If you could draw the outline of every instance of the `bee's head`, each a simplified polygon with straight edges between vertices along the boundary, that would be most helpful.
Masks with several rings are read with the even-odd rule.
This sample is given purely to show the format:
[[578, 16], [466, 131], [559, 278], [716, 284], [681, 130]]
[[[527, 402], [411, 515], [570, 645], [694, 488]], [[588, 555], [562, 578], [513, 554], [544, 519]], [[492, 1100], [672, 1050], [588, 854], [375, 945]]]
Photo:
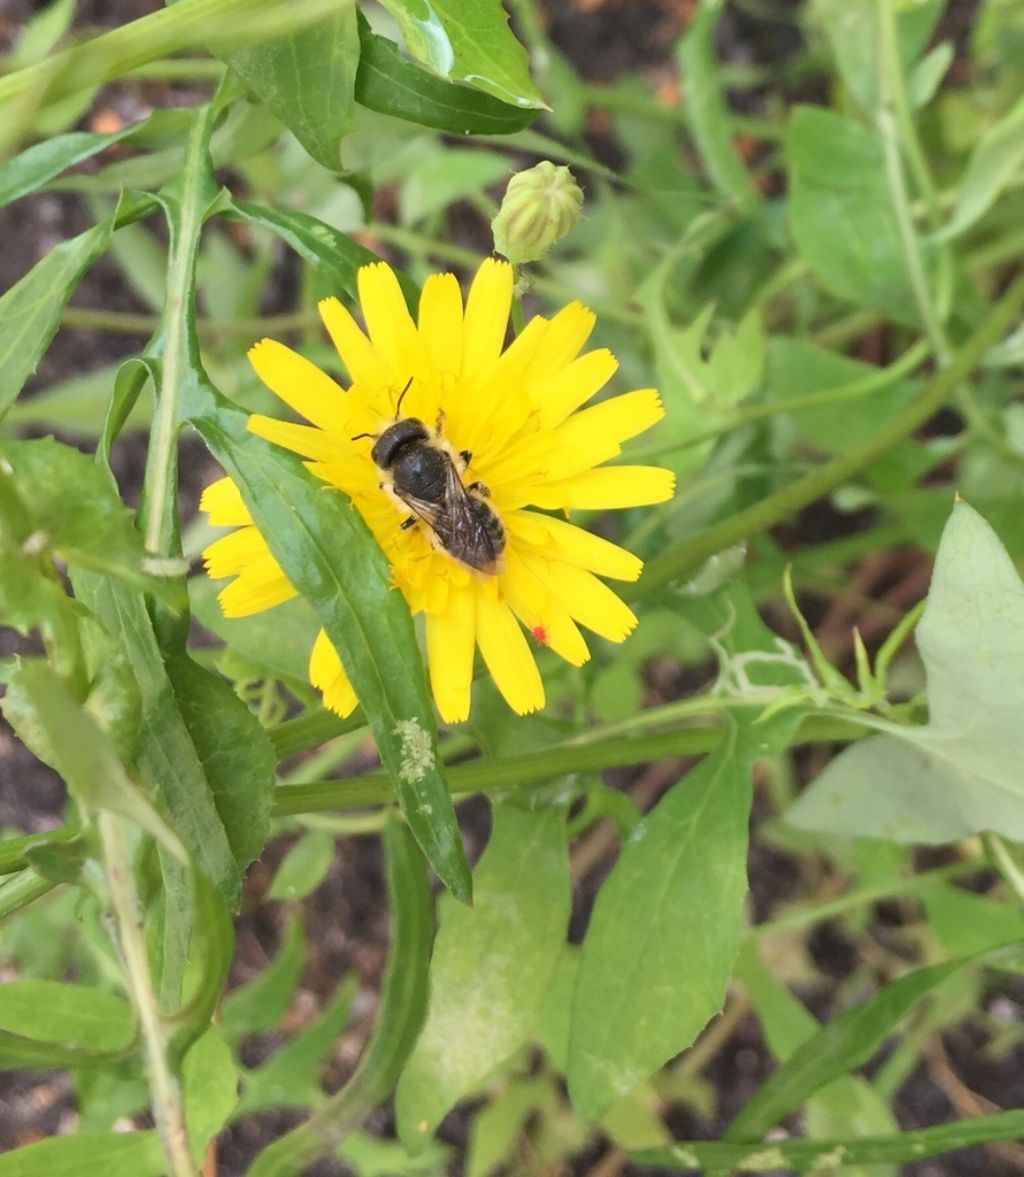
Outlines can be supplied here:
[[384, 430], [376, 440], [371, 451], [372, 460], [382, 469], [388, 469], [396, 462], [402, 450], [411, 445], [428, 440], [430, 435], [424, 423], [417, 418], [410, 417], [398, 421]]

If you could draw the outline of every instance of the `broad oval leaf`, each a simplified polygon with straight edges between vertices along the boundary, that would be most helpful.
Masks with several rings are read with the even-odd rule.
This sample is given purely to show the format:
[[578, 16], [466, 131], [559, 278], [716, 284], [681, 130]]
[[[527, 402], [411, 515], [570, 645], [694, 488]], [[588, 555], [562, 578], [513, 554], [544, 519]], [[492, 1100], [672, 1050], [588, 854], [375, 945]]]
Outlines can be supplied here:
[[328, 17], [219, 54], [246, 85], [287, 126], [314, 160], [333, 171], [341, 170], [340, 144], [352, 121], [356, 72], [360, 51], [355, 0], [339, 0]]
[[135, 1036], [134, 1018], [129, 1004], [116, 994], [94, 987], [32, 979], [11, 981], [4, 985], [0, 1011], [0, 1066], [37, 1067], [85, 1064], [97, 1057], [117, 1057], [131, 1049]]
[[457, 134], [511, 134], [528, 126], [536, 116], [536, 110], [512, 105], [475, 89], [444, 80], [406, 59], [391, 41], [373, 33], [364, 18], [360, 15], [361, 54], [357, 73], [355, 94], [357, 102], [368, 109], [408, 121]]
[[794, 111], [784, 142], [790, 178], [788, 219], [796, 244], [815, 277], [832, 294], [883, 312], [900, 324], [917, 324], [914, 298], [904, 256], [897, 218], [886, 183], [882, 144], [876, 132], [821, 108], [799, 107]]
[[474, 1091], [535, 1032], [565, 937], [571, 899], [564, 812], [558, 806], [532, 811], [506, 804], [495, 806], [491, 839], [474, 873], [474, 907], [443, 902], [431, 970], [431, 989], [427, 1020], [397, 1089], [396, 1107], [399, 1135], [409, 1149], [420, 1147], [454, 1104]]
[[166, 1170], [166, 1159], [155, 1131], [141, 1132], [89, 1134], [83, 1133], [52, 1137], [0, 1155], [0, 1177], [77, 1177], [160, 1177]]
[[201, 1162], [210, 1141], [227, 1122], [237, 1102], [238, 1072], [230, 1049], [220, 1028], [213, 1025], [192, 1044], [185, 1056], [182, 1068], [182, 1081], [185, 1116], [191, 1149], [197, 1164]]
[[594, 1121], [672, 1057], [690, 1045], [721, 1005], [739, 944], [747, 882], [746, 863], [752, 761], [771, 748], [772, 729], [781, 716], [767, 724], [729, 721], [721, 744], [675, 786], [636, 827], [598, 896], [583, 945], [573, 1004], [567, 1077], [573, 1105], [584, 1119]]
[[926, 726], [905, 726], [873, 721], [887, 733], [860, 741], [838, 755], [786, 813], [787, 820], [799, 827], [878, 837], [901, 842], [943, 843], [992, 829], [1014, 840], [1024, 840], [1024, 785], [1019, 768], [1024, 761], [1024, 727], [1020, 722], [1020, 701], [1024, 694], [1024, 586], [998, 537], [974, 509], [959, 499], [942, 535], [924, 616], [915, 636], [926, 669], [930, 720]]
[[410, 54], [444, 78], [464, 82], [507, 103], [523, 108], [545, 108], [545, 103], [530, 78], [527, 53], [510, 30], [507, 15], [498, 0], [421, 0], [381, 0], [398, 22]]

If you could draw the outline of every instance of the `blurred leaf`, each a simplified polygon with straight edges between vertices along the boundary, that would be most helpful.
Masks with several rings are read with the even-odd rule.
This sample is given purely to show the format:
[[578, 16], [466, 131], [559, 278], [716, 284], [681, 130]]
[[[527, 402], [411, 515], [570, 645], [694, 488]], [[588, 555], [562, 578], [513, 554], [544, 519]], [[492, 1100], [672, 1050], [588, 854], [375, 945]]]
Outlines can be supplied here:
[[103, 135], [76, 131], [46, 139], [28, 148], [16, 156], [0, 165], [0, 207], [36, 190], [64, 170], [97, 154], [107, 147], [134, 133], [139, 128], [137, 123]]
[[678, 55], [684, 88], [683, 109], [702, 160], [714, 186], [741, 209], [749, 211], [759, 203], [760, 195], [732, 142], [732, 130], [719, 75], [719, 54], [715, 38], [719, 18], [724, 6], [721, 0], [701, 0], [697, 13], [679, 44]]
[[545, 104], [530, 78], [527, 55], [511, 31], [500, 0], [432, 0], [428, 6], [417, 0], [382, 0], [383, 5], [394, 16], [400, 27], [409, 53], [442, 77], [463, 82], [517, 107], [544, 108]]
[[415, 1158], [410, 1158], [401, 1144], [396, 1141], [384, 1139], [364, 1131], [358, 1131], [350, 1134], [342, 1145], [335, 1150], [335, 1155], [359, 1177], [447, 1177], [452, 1148], [437, 1141], [430, 1142], [427, 1148]]
[[46, 980], [16, 980], [4, 983], [0, 1011], [0, 1068], [80, 1065], [120, 1056], [131, 1050], [135, 1040], [134, 1016], [125, 998], [98, 988]]
[[[379, 261], [379, 257], [344, 234], [312, 216], [300, 212], [277, 210], [243, 201], [235, 201], [230, 208], [246, 221], [269, 230], [277, 235], [308, 262], [317, 267], [323, 266], [344, 292], [353, 298], [357, 298], [356, 273], [361, 266]], [[411, 311], [415, 313], [419, 295], [418, 287], [400, 270], [395, 270]]]
[[275, 1029], [288, 1008], [300, 979], [305, 961], [305, 940], [302, 921], [297, 912], [290, 914], [281, 944], [273, 960], [251, 981], [234, 989], [225, 996], [220, 1015], [220, 1025], [226, 1038], [236, 1047], [245, 1035]]
[[[105, 367], [82, 376], [73, 376], [13, 404], [4, 421], [5, 426], [56, 429], [64, 436], [93, 439], [99, 435], [116, 375], [116, 367]], [[130, 416], [125, 428], [131, 431], [143, 429], [148, 423], [150, 413], [148, 405], [140, 404]]]
[[215, 805], [240, 872], [261, 853], [267, 836], [275, 783], [276, 758], [268, 736], [253, 713], [224, 680], [195, 663], [184, 651], [165, 654], [165, 668], [177, 699], [180, 714], [194, 746]]
[[295, 1177], [319, 1157], [332, 1150], [338, 1139], [364, 1122], [369, 1112], [391, 1094], [422, 1026], [427, 1007], [429, 962], [433, 933], [433, 904], [419, 852], [406, 826], [393, 818], [385, 825], [383, 837], [387, 864], [388, 893], [392, 914], [391, 948], [373, 1033], [354, 1076], [321, 1110], [318, 1121], [307, 1121], [263, 1150], [250, 1169], [248, 1177]]
[[943, 532], [924, 615], [916, 631], [916, 644], [926, 668], [930, 721], [924, 726], [871, 722], [886, 733], [852, 745], [831, 761], [786, 814], [786, 820], [799, 827], [886, 838], [900, 842], [946, 843], [990, 829], [1016, 841], [1024, 840], [1024, 787], [1019, 770], [1024, 758], [1024, 729], [1018, 721], [1019, 700], [1024, 694], [1024, 588], [1004, 547], [983, 518], [959, 499]]
[[[880, 37], [878, 11], [874, 5], [852, 5], [842, 0], [813, 0], [812, 10], [823, 25], [843, 81], [866, 112], [874, 114], [879, 105]], [[912, 4], [894, 5], [899, 54], [904, 71], [909, 71], [928, 41], [944, 7], [942, 0], [921, 0]]]
[[142, 538], [133, 525], [132, 518], [105, 472], [85, 454], [49, 438], [0, 442], [0, 464], [22, 502], [26, 505], [37, 540], [35, 547], [41, 551], [50, 550], [71, 567], [112, 575], [138, 590], [151, 593], [172, 604], [181, 604], [177, 580], [155, 576], [144, 568], [147, 556]]
[[471, 879], [437, 748], [433, 708], [408, 607], [401, 595], [392, 591], [389, 564], [362, 519], [343, 496], [327, 495], [294, 457], [248, 432], [245, 414], [225, 401], [207, 382], [193, 350], [186, 414], [210, 449], [237, 484], [262, 534], [292, 584], [314, 609], [341, 658], [369, 720], [374, 739], [408, 823], [438, 876], [462, 901], [470, 900]]
[[670, 790], [635, 829], [599, 893], [583, 945], [574, 998], [567, 1077], [573, 1105], [585, 1120], [595, 1121], [669, 1059], [687, 1047], [721, 1007], [739, 942], [746, 885], [746, 861], [752, 763], [788, 735], [793, 718], [780, 716], [768, 723], [728, 722], [722, 743]]
[[456, 134], [511, 134], [528, 126], [536, 116], [536, 111], [503, 102], [472, 88], [443, 80], [407, 60], [391, 41], [372, 32], [368, 24], [360, 13], [359, 26], [361, 49], [355, 92], [357, 102], [368, 109], [400, 119]]
[[1024, 915], [1016, 903], [1009, 903], [977, 894], [949, 884], [937, 884], [921, 894], [927, 915], [928, 924], [947, 951], [957, 955], [971, 955], [1014, 941], [1024, 940]]
[[316, 162], [337, 173], [341, 168], [340, 144], [352, 121], [356, 70], [360, 53], [360, 40], [357, 28], [355, 0], [339, 0], [326, 18], [219, 55], [253, 92], [291, 130]]
[[868, 1061], [902, 1020], [909, 1013], [942, 982], [963, 968], [988, 961], [997, 966], [1019, 969], [1021, 961], [1020, 946], [1011, 951], [1002, 950], [974, 958], [961, 958], [916, 970], [885, 986], [869, 999], [840, 1013], [796, 1049], [785, 1063], [767, 1079], [731, 1122], [725, 1134], [727, 1141], [758, 1140], [781, 1120], [799, 1109], [806, 1099], [826, 1084]]
[[113, 217], [79, 235], [58, 244], [22, 278], [0, 297], [0, 418], [6, 413], [37, 366], [59, 326], [62, 312], [84, 273], [107, 248], [113, 229]]
[[479, 149], [465, 150], [447, 147], [427, 156], [410, 170], [399, 194], [399, 218], [402, 224], [411, 225], [445, 209], [456, 200], [479, 195], [489, 185], [510, 174], [509, 162], [505, 157]]
[[[899, 1125], [884, 1098], [861, 1076], [845, 1075], [826, 1085], [808, 1100], [806, 1115], [808, 1134], [818, 1138], [852, 1138], [898, 1131]], [[740, 955], [736, 974], [749, 991], [772, 1053], [779, 1063], [783, 1063], [804, 1043], [820, 1030], [819, 1023], [786, 986], [776, 979], [760, 960], [755, 943], [748, 941]], [[896, 1177], [895, 1170], [890, 1167], [844, 1167], [836, 1172], [844, 1177]]]
[[224, 641], [228, 648], [274, 675], [302, 682], [308, 681], [309, 658], [319, 627], [314, 613], [307, 603], [298, 598], [261, 613], [242, 618], [225, 618], [217, 600], [219, 586], [205, 575], [189, 578], [188, 585], [190, 602], [195, 618]]
[[950, 221], [937, 236], [937, 240], [947, 240], [961, 234], [980, 220], [1018, 173], [1024, 162], [1024, 98], [983, 134], [975, 146], [957, 189], [957, 203]]
[[40, 1141], [0, 1155], [0, 1177], [119, 1177], [159, 1177], [166, 1172], [166, 1160], [156, 1132], [102, 1133], [99, 1134], [76, 1133]]
[[269, 900], [288, 900], [293, 901], [303, 899], [321, 885], [333, 861], [335, 849], [334, 836], [322, 830], [310, 829], [305, 831], [299, 839], [289, 850], [275, 874], [267, 895]]
[[500, 1094], [491, 1100], [472, 1117], [466, 1165], [466, 1177], [488, 1177], [510, 1159], [524, 1123], [535, 1108], [541, 1091], [548, 1088], [550, 1081], [543, 1076], [512, 1080]]
[[530, 1037], [536, 1027], [566, 933], [571, 898], [564, 813], [560, 806], [531, 811], [508, 804], [494, 806], [491, 839], [474, 873], [474, 907], [443, 903], [431, 969], [430, 998], [427, 1020], [399, 1084], [395, 1100], [399, 1136], [411, 1152], [429, 1137], [447, 1112], [478, 1087]]
[[46, 57], [68, 31], [75, 14], [76, 0], [55, 0], [27, 20], [19, 31], [13, 51], [5, 63], [5, 69], [20, 68]]
[[230, 1050], [220, 1029], [212, 1025], [190, 1048], [185, 1056], [182, 1071], [183, 1102], [191, 1149], [197, 1164], [201, 1162], [209, 1143], [227, 1122], [237, 1102], [238, 1073]]
[[882, 143], [875, 132], [826, 110], [807, 106], [795, 108], [784, 140], [790, 179], [788, 222], [800, 253], [819, 282], [832, 293], [857, 304], [879, 310], [901, 324], [917, 324], [914, 298], [901, 244], [898, 223], [887, 185]]
[[907, 80], [908, 99], [912, 106], [920, 108], [926, 106], [934, 96], [955, 57], [955, 47], [952, 41], [943, 41], [930, 50], [916, 65]]

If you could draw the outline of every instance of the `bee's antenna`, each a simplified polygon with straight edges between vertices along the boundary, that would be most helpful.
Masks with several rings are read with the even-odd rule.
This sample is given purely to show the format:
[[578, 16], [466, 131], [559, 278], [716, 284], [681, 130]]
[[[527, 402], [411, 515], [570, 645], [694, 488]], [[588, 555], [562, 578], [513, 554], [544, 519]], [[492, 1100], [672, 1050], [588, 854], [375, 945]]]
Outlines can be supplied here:
[[349, 440], [358, 440], [366, 438], [374, 438], [377, 436], [372, 433], [365, 433], [365, 432], [354, 436]]
[[401, 410], [401, 406], [403, 401], [413, 382], [414, 377], [410, 377], [399, 396], [396, 404], [395, 413], [396, 419], [397, 419]]

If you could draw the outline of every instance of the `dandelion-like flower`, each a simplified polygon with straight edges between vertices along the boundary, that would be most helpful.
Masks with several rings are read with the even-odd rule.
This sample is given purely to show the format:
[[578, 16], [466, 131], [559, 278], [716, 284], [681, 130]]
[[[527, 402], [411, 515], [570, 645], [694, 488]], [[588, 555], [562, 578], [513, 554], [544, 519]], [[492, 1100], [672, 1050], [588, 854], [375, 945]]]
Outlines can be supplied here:
[[[309, 424], [290, 423], [256, 413], [249, 420], [249, 430], [302, 456], [312, 474], [349, 495], [390, 561], [393, 580], [414, 613], [424, 613], [430, 679], [438, 710], [447, 723], [468, 718], [476, 646], [507, 703], [520, 715], [544, 706], [544, 689], [529, 638], [579, 667], [591, 656], [579, 625], [610, 641], [622, 641], [637, 623], [634, 614], [599, 577], [630, 581], [640, 576], [641, 560], [622, 548], [547, 512], [623, 508], [665, 501], [673, 494], [673, 475], [658, 467], [603, 464], [620, 455], [622, 443], [653, 425], [664, 413], [655, 389], [636, 390], [583, 408], [616, 372], [616, 359], [605, 348], [580, 354], [594, 324], [593, 313], [574, 302], [549, 319], [536, 316], [506, 349], [505, 342], [513, 289], [512, 267], [489, 259], [478, 270], [465, 303], [454, 274], [438, 274], [426, 280], [414, 322], [392, 268], [382, 262], [360, 268], [357, 286], [367, 333], [336, 298], [319, 303], [320, 314], [351, 381], [347, 390], [319, 368], [281, 343], [265, 338], [248, 355], [262, 382]], [[235, 528], [203, 552], [210, 577], [234, 577], [218, 596], [225, 616], [238, 618], [270, 608], [296, 596], [229, 477], [208, 486], [200, 503], [213, 525]], [[494, 560], [460, 558], [444, 527], [430, 524], [431, 511], [401, 496], [376, 444], [399, 417], [403, 419], [416, 418], [477, 521], [489, 522]], [[329, 709], [347, 716], [358, 702], [335, 649], [322, 630], [311, 652], [309, 676]]]

